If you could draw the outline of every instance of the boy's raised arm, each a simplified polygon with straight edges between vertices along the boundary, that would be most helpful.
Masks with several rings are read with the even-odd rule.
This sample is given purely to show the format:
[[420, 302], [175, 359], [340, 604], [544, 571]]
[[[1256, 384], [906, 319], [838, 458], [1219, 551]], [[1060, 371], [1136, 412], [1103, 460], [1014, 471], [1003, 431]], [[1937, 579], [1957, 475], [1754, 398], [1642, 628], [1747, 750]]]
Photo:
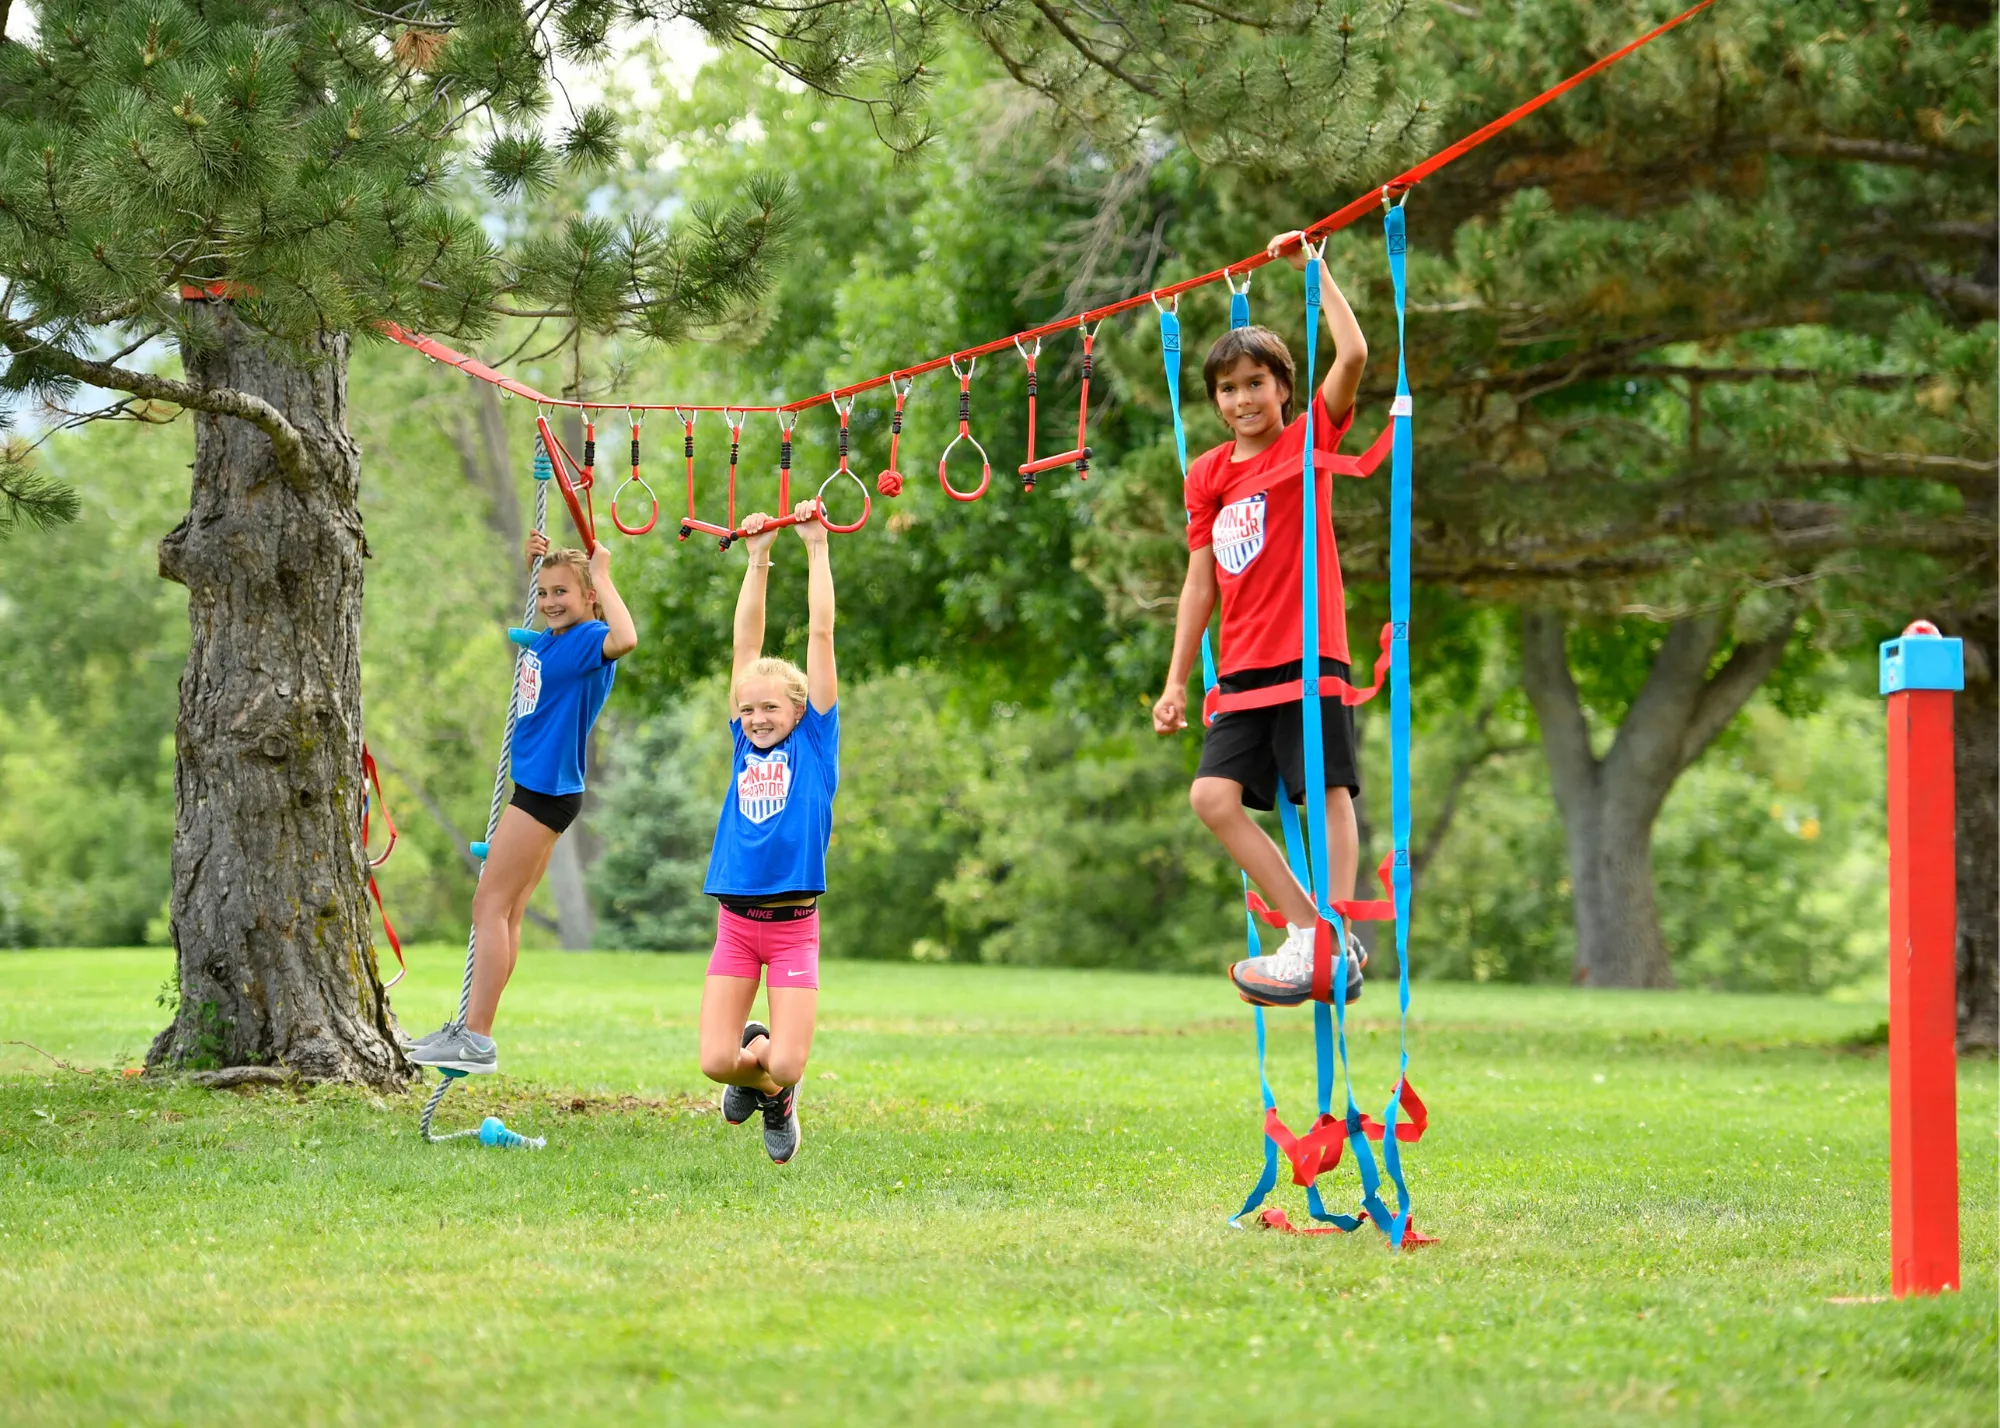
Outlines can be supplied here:
[[[1335, 351], [1319, 391], [1331, 415], [1337, 420], [1353, 406], [1367, 361], [1368, 347], [1351, 307], [1322, 258], [1320, 265], [1322, 307]], [[1267, 254], [1286, 257], [1296, 271], [1304, 271], [1306, 256], [1302, 230], [1295, 230], [1274, 236], [1267, 245]]]

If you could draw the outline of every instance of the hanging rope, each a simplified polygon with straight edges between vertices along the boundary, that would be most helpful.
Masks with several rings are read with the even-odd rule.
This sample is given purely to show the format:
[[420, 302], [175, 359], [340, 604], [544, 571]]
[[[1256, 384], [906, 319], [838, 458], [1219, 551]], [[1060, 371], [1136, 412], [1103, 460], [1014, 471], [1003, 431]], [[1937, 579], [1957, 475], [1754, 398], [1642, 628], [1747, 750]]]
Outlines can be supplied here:
[[[517, 717], [520, 662], [525, 654], [525, 645], [516, 651], [514, 677], [510, 690], [499, 756], [497, 760], [484, 842], [473, 846], [479, 862], [479, 876], [483, 876], [486, 857], [506, 803]], [[420, 1117], [420, 1133], [432, 1144], [464, 1137], [479, 1137], [483, 1143], [542, 1148], [543, 1140], [516, 1136], [493, 1118], [480, 1127], [439, 1134], [432, 1130], [433, 1116], [448, 1090], [465, 1073], [445, 1071], [424, 1105]], [[546, 529], [548, 483], [555, 470], [547, 445], [537, 444], [533, 470], [535, 489], [534, 531], [541, 535]], [[463, 1029], [468, 1015], [475, 964], [477, 924], [469, 931], [460, 998], [451, 1026]], [[521, 626], [530, 625], [536, 613], [538, 580], [542, 562], [538, 556], [531, 562]], [[494, 1139], [491, 1126], [513, 1139]], [[538, 425], [546, 432], [546, 421], [538, 419]]]

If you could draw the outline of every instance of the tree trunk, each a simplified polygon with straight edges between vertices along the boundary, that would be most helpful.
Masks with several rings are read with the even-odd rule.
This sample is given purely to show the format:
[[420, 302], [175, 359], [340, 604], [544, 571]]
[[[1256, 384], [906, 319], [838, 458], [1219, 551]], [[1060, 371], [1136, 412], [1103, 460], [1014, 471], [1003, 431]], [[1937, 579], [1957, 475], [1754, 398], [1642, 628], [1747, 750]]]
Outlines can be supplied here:
[[302, 472], [282, 473], [266, 435], [240, 420], [198, 413], [190, 514], [160, 545], [160, 574], [188, 587], [192, 641], [179, 698], [171, 911], [180, 997], [175, 1018], [153, 1043], [148, 1064], [178, 1067], [282, 1066], [305, 1078], [398, 1087], [408, 1075], [373, 958], [361, 845], [361, 716], [359, 660], [364, 542], [357, 502], [360, 450], [345, 428], [347, 340], [325, 336], [310, 367], [277, 361], [224, 305], [216, 347], [184, 357], [191, 381], [256, 394], [278, 408], [301, 434], [307, 455]]
[[1573, 981], [1590, 986], [1664, 988], [1674, 985], [1670, 957], [1659, 922], [1650, 857], [1652, 826], [1674, 782], [1733, 718], [1780, 660], [1793, 620], [1761, 640], [1741, 642], [1720, 670], [1707, 674], [1729, 626], [1719, 614], [1673, 621], [1645, 683], [1602, 759], [1594, 754], [1588, 725], [1566, 655], [1567, 620], [1558, 612], [1531, 609], [1522, 615], [1523, 685], [1537, 714], [1554, 794], [1566, 833], [1577, 944]]
[[1979, 606], [1944, 619], [1944, 631], [1964, 640], [1966, 685], [1955, 704], [1958, 1022], [1959, 1049], [1991, 1053], [2000, 1047], [2000, 984], [1996, 984], [1996, 963], [2000, 961], [2000, 889], [1995, 886], [2000, 870], [2000, 726], [2000, 699], [1996, 699], [1995, 659], [2000, 646], [2000, 617], [1990, 593]]

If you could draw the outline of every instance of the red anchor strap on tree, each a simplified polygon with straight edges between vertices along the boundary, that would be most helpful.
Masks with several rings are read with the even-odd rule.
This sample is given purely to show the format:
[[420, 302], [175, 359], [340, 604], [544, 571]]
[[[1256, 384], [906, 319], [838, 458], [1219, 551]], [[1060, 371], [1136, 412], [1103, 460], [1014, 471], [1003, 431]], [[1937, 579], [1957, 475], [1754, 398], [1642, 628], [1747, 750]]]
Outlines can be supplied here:
[[898, 378], [891, 373], [890, 383], [894, 398], [888, 466], [877, 476], [877, 490], [887, 498], [896, 498], [902, 494], [905, 479], [898, 466], [900, 437], [902, 432], [905, 403], [914, 378]]
[[[657, 495], [640, 474], [640, 440], [641, 416], [637, 411], [628, 412], [631, 425], [631, 454], [630, 475], [614, 492], [610, 505], [610, 515], [615, 526], [624, 534], [634, 536], [650, 533], [657, 523], [661, 507]], [[650, 512], [643, 526], [627, 526], [620, 517], [617, 504], [628, 488], [636, 483], [650, 501]], [[594, 458], [594, 424], [587, 424], [585, 445], [587, 473]]]
[[[373, 870], [385, 864], [397, 844], [398, 833], [382, 787], [379, 771], [371, 752], [364, 742], [362, 750], [362, 769], [364, 776], [364, 796], [361, 840], [365, 864], [369, 871], [367, 889], [377, 906], [387, 940], [399, 966], [397, 975], [383, 984], [384, 991], [394, 986], [407, 974], [407, 966], [399, 939], [390, 920]], [[387, 841], [380, 855], [370, 857], [367, 852], [373, 805], [379, 802], [388, 835]]]
[[[975, 502], [987, 492], [991, 477], [991, 464], [986, 452], [970, 431], [970, 386], [977, 358], [969, 359], [962, 368], [954, 357], [949, 365], [960, 381], [958, 433], [941, 454], [938, 466], [939, 483], [946, 494], [957, 502]], [[952, 452], [961, 441], [969, 444], [980, 456], [982, 471], [981, 482], [972, 492], [962, 492], [951, 485], [948, 475], [948, 462]]]
[[[1219, 684], [1206, 690], [1203, 705], [1203, 726], [1212, 725], [1217, 714], [1238, 710], [1265, 708], [1287, 703], [1304, 701], [1304, 686], [1302, 678], [1276, 685], [1231, 693], [1223, 693]], [[1343, 704], [1350, 707], [1365, 704], [1382, 691], [1391, 665], [1393, 625], [1385, 623], [1381, 630], [1374, 682], [1363, 690], [1336, 676], [1320, 675], [1321, 699], [1338, 697]]]
[[[1096, 323], [1083, 322], [1078, 325], [1082, 341], [1082, 372], [1076, 444], [1071, 450], [1038, 459], [1033, 457], [1031, 440], [1029, 450], [1029, 460], [1019, 468], [1025, 487], [1032, 490], [1036, 474], [1062, 465], [1074, 464], [1080, 479], [1087, 479], [1091, 451], [1086, 442], [1090, 384], [1093, 370], [1093, 353], [1095, 336], [1102, 323], [1101, 319]], [[1033, 365], [1030, 361], [1031, 391], [1033, 384]]]

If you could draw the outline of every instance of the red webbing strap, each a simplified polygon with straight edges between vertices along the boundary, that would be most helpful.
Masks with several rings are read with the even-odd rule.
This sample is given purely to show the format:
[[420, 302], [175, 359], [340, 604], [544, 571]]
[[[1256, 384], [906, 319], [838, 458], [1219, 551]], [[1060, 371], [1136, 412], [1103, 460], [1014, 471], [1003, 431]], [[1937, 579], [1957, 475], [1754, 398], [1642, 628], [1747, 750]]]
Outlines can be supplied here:
[[[364, 805], [362, 827], [362, 842], [364, 858], [370, 871], [367, 881], [367, 889], [375, 901], [382, 920], [386, 938], [399, 965], [398, 974], [383, 984], [384, 991], [396, 985], [407, 974], [407, 966], [399, 939], [390, 921], [373, 870], [386, 862], [396, 845], [398, 834], [382, 787], [378, 769], [372, 754], [364, 743], [362, 751], [362, 765], [365, 782], [373, 788], [372, 799], [364, 787]], [[380, 856], [370, 858], [367, 853], [372, 805], [379, 800], [388, 832], [388, 840]]]
[[1295, 1136], [1284, 1124], [1275, 1108], [1267, 1108], [1264, 1130], [1292, 1166], [1293, 1183], [1301, 1187], [1312, 1186], [1318, 1175], [1337, 1168], [1346, 1142], [1346, 1127], [1343, 1121], [1329, 1114], [1319, 1116], [1305, 1136]]
[[[1265, 1228], [1285, 1233], [1304, 1236], [1321, 1236], [1341, 1234], [1347, 1232], [1335, 1226], [1313, 1226], [1301, 1227], [1292, 1225], [1283, 1209], [1274, 1206], [1263, 1209], [1258, 1220]], [[1402, 1249], [1408, 1250], [1438, 1244], [1438, 1238], [1421, 1233], [1412, 1222], [1406, 1222]], [[1358, 1218], [1365, 1222], [1369, 1219], [1367, 1210], [1358, 1211]]]
[[1365, 451], [1357, 456], [1347, 456], [1315, 450], [1314, 463], [1316, 470], [1324, 469], [1333, 474], [1365, 479], [1371, 475], [1393, 448], [1394, 424], [1393, 419]]
[[[571, 515], [573, 524], [583, 542], [587, 553], [595, 549], [594, 517], [589, 513], [587, 484], [574, 479], [572, 473], [578, 470], [574, 460], [556, 437], [545, 416], [537, 413], [537, 428], [550, 459], [558, 486]], [[584, 500], [579, 502], [578, 491], [584, 492]]]
[[[1303, 681], [1293, 680], [1282, 684], [1232, 693], [1222, 693], [1219, 685], [1208, 690], [1204, 696], [1203, 721], [1207, 727], [1220, 712], [1270, 707], [1304, 700]], [[1365, 689], [1357, 689], [1347, 681], [1331, 675], [1321, 675], [1322, 698], [1338, 696], [1344, 705], [1352, 707], [1367, 703], [1383, 690], [1391, 662], [1392, 625], [1385, 623], [1381, 631], [1374, 683]]]
[[1394, 921], [1393, 883], [1391, 870], [1394, 853], [1393, 849], [1386, 853], [1377, 868], [1377, 876], [1389, 898], [1385, 899], [1336, 901], [1332, 903], [1333, 910], [1344, 919]]
[[[1406, 1080], [1399, 1087], [1398, 1099], [1402, 1112], [1397, 1118], [1396, 1139], [1400, 1142], [1415, 1142], [1421, 1138], [1428, 1125], [1427, 1107]], [[1362, 1128], [1371, 1140], [1383, 1140], [1386, 1130], [1382, 1123], [1363, 1113]]]

